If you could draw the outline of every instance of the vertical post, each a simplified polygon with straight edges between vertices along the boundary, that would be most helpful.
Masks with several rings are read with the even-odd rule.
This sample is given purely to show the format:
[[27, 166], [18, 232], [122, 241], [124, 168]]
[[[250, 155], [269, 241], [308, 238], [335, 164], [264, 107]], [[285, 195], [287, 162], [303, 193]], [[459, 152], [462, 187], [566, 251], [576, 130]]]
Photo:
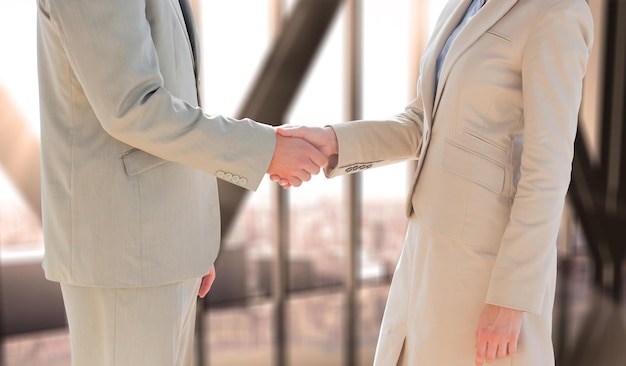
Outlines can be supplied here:
[[275, 366], [285, 366], [287, 363], [287, 326], [286, 317], [287, 281], [289, 238], [289, 199], [288, 192], [277, 185], [275, 188], [277, 200], [277, 238], [276, 243], [272, 286], [273, 288], [273, 299], [275, 306]]
[[623, 140], [626, 136], [623, 124], [626, 119], [626, 110], [624, 103], [626, 92], [626, 69], [623, 64], [626, 59], [626, 50], [624, 46], [626, 42], [626, 23], [623, 18], [626, 14], [626, 5], [621, 1], [609, 1], [610, 13], [609, 17], [606, 43], [607, 59], [605, 64], [607, 76], [605, 94], [607, 101], [611, 105], [606, 107], [605, 114], [610, 116], [604, 126], [605, 130], [603, 140], [606, 176], [606, 188], [605, 205], [608, 215], [617, 215], [618, 211], [620, 189], [622, 189], [623, 179], [626, 175], [622, 170], [625, 165], [623, 161], [625, 148], [623, 146]]
[[[356, 327], [358, 318], [358, 310], [357, 293], [359, 286], [359, 278], [358, 274], [360, 269], [359, 256], [361, 244], [361, 174], [351, 174], [346, 179], [346, 209], [349, 214], [347, 227], [348, 231], [346, 277], [345, 290], [346, 294], [344, 336], [345, 366], [352, 366], [357, 365], [358, 335]], [[347, 14], [346, 29], [346, 48], [347, 52], [346, 59], [346, 120], [352, 120], [361, 119], [362, 91], [362, 69], [361, 65], [362, 53], [362, 17], [361, 0], [347, 0], [346, 5]]]
[[[286, 302], [288, 286], [288, 267], [289, 235], [289, 196], [287, 191], [276, 185], [274, 189], [276, 193], [277, 227], [276, 226], [277, 234], [276, 241], [272, 287], [273, 287], [273, 301], [275, 305], [275, 331], [274, 356], [275, 360], [274, 365], [279, 366], [283, 366], [287, 365], [287, 341]], [[284, 11], [284, 0], [270, 0], [270, 35], [275, 40], [280, 33]]]
[[205, 339], [205, 334], [208, 330], [204, 325], [205, 306], [208, 302], [201, 298], [198, 298], [197, 301], [196, 317], [195, 342], [196, 353], [195, 364], [201, 366], [208, 366], [209, 363], [205, 353], [207, 353], [205, 349], [209, 347], [206, 343]]
[[622, 300], [622, 270], [625, 253], [619, 227], [623, 224], [624, 220], [620, 213], [626, 205], [626, 190], [623, 185], [626, 177], [626, 159], [624, 158], [626, 150], [626, 130], [623, 125], [626, 118], [626, 109], [624, 105], [626, 98], [626, 71], [624, 64], [626, 57], [626, 51], [623, 47], [626, 43], [626, 24], [623, 20], [626, 15], [626, 6], [623, 1], [610, 0], [607, 7], [605, 35], [604, 86], [604, 97], [601, 154], [602, 174], [605, 178], [604, 182], [604, 211], [601, 220], [602, 232], [611, 256], [609, 264], [605, 263], [605, 267], [612, 267], [612, 298], [619, 305]]

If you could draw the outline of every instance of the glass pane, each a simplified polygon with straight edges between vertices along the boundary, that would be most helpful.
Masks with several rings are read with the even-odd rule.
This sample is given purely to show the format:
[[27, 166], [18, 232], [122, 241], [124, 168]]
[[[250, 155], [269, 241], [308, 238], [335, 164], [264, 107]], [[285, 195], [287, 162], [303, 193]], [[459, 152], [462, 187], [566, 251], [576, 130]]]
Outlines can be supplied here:
[[9, 366], [38, 366], [42, 365], [51, 366], [66, 366], [70, 364], [71, 359], [69, 334], [65, 328], [63, 330], [33, 333], [5, 338], [2, 343], [4, 358], [2, 365]]
[[[200, 2], [202, 39], [203, 45], [203, 109], [209, 113], [217, 113], [240, 118], [239, 110], [264, 61], [270, 45], [269, 2], [256, 0], [236, 0], [228, 1], [212, 0]], [[265, 180], [256, 192], [247, 192], [229, 231], [223, 234], [222, 246], [216, 263], [217, 279], [209, 296], [210, 303], [222, 305], [226, 302], [240, 301], [248, 296], [269, 296], [271, 292], [271, 273], [276, 240], [275, 207], [272, 192], [273, 184]]]
[[[0, 43], [3, 49], [0, 59], [0, 256], [0, 274], [5, 274], [3, 281], [7, 281], [7, 265], [20, 266], [25, 263], [41, 272], [40, 260], [43, 254], [43, 243], [40, 219], [39, 136], [39, 117], [36, 45], [36, 1], [5, 0], [0, 2]], [[58, 331], [21, 334], [2, 338], [3, 365], [69, 365], [69, 341], [65, 328]], [[9, 310], [23, 308], [23, 302], [5, 296], [0, 298], [0, 306], [10, 318], [12, 325], [22, 326]], [[10, 281], [19, 288], [22, 279], [11, 276]], [[31, 273], [33, 278], [37, 276], [44, 282], [42, 274]], [[6, 331], [17, 331], [5, 323]], [[3, 288], [9, 288], [5, 282]]]
[[209, 365], [232, 366], [248, 365], [269, 366], [274, 364], [275, 314], [275, 306], [268, 304], [260, 304], [243, 307], [213, 308], [205, 315], [206, 335], [206, 344], [205, 351], [208, 355]]
[[[327, 180], [322, 173], [298, 188], [289, 189], [290, 215], [290, 247], [289, 286], [290, 290], [302, 290], [343, 283], [345, 269], [345, 254], [344, 225], [347, 215], [342, 204], [342, 188], [343, 179], [337, 178]], [[336, 16], [315, 58], [311, 68], [287, 118], [288, 122], [297, 125], [322, 126], [342, 120], [344, 103], [343, 90], [344, 71], [343, 64], [344, 34], [343, 30], [344, 20], [343, 16]]]
[[[417, 65], [410, 65], [411, 40], [411, 0], [400, 0], [392, 2], [383, 0], [363, 1], [364, 32], [363, 41], [363, 117], [367, 119], [383, 119], [403, 111], [410, 98], [409, 91], [414, 88], [410, 76]], [[404, 216], [404, 210], [408, 187], [408, 177], [409, 167], [406, 162], [369, 170], [363, 173], [362, 195], [363, 199], [362, 232], [362, 250], [360, 254], [360, 279], [368, 283], [388, 280], [391, 276], [402, 245], [407, 222]]]
[[203, 108], [207, 113], [221, 114], [236, 117], [240, 107], [264, 60], [270, 44], [270, 33], [268, 1], [250, 0], [205, 0], [200, 2], [202, 41], [202, 53], [203, 67], [202, 71], [203, 85]]
[[287, 327], [288, 349], [287, 364], [302, 366], [316, 366], [323, 365], [327, 366], [342, 365], [344, 357], [343, 342], [343, 331], [345, 300], [344, 294], [315, 294], [289, 299], [287, 306]]
[[[380, 282], [386, 282], [390, 280], [402, 247], [408, 222], [405, 216], [405, 201], [407, 192], [405, 173], [407, 169], [405, 163], [395, 167], [384, 167], [363, 173], [363, 207], [361, 235], [362, 241], [362, 249], [359, 257], [360, 263], [360, 282], [370, 284]], [[389, 190], [387, 195], [377, 195], [380, 185], [386, 186]], [[397, 181], [386, 181], [393, 176], [397, 177]]]
[[267, 297], [272, 295], [272, 274], [274, 263], [277, 231], [275, 198], [273, 193], [274, 183], [265, 180], [256, 192], [249, 192], [241, 206], [229, 231], [224, 234], [220, 253], [215, 263], [217, 275], [215, 283], [208, 297], [209, 303], [222, 305], [226, 303], [241, 302], [244, 298], [255, 297]]
[[0, 97], [0, 144], [5, 148], [0, 148], [0, 255], [8, 255], [9, 250], [15, 255], [23, 251], [39, 251], [43, 248], [39, 214], [39, 117], [37, 77], [36, 38], [36, 2], [13, 0], [0, 1], [0, 42], [3, 46], [3, 55], [12, 57], [0, 57]]
[[357, 360], [357, 364], [363, 366], [373, 364], [374, 356], [377, 340], [389, 289], [386, 284], [381, 286], [375, 286], [364, 288], [358, 291], [357, 296], [357, 312], [356, 333], [358, 338], [356, 342], [358, 346]]
[[3, 258], [12, 257], [19, 257], [26, 252], [38, 252], [41, 256], [43, 253], [43, 241], [40, 218], [25, 201], [14, 185], [11, 180], [4, 172], [0, 166], [0, 254]]

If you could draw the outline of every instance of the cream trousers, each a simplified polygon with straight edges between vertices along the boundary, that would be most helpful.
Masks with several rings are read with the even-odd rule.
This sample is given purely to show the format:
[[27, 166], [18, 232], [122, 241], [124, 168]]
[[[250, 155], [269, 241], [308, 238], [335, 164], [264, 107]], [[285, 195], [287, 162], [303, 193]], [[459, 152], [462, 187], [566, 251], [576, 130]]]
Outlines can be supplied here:
[[200, 285], [200, 279], [193, 279], [182, 282], [154, 287], [130, 288], [100, 288], [84, 287], [62, 284], [61, 287], [69, 325], [72, 353], [72, 366], [191, 366], [193, 361], [193, 350], [197, 293]]

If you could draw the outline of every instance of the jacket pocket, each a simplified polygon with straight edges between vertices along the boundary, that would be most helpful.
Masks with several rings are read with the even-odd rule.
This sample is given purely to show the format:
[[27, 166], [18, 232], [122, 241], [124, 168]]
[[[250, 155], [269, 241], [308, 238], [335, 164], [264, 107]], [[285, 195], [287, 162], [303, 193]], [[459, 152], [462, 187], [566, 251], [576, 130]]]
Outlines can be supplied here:
[[167, 163], [167, 161], [155, 156], [138, 149], [132, 149], [122, 154], [122, 159], [126, 172], [130, 176], [134, 176], [161, 165]]
[[485, 34], [493, 37], [505, 43], [509, 46], [511, 46], [512, 42], [510, 38], [509, 37], [505, 35], [492, 30], [488, 30]]
[[445, 149], [442, 163], [445, 168], [456, 174], [470, 181], [480, 185], [495, 193], [501, 193], [504, 187], [505, 175], [505, 166], [488, 156], [448, 139]]

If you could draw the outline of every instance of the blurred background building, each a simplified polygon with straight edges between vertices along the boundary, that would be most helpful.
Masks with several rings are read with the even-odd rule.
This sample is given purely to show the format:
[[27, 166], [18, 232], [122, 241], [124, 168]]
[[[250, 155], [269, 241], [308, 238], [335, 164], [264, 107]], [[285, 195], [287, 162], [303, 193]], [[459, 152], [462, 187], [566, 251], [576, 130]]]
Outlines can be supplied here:
[[[301, 188], [285, 191], [267, 181], [252, 195], [226, 183], [220, 184], [224, 238], [217, 266], [217, 280], [207, 300], [201, 301], [198, 316], [198, 365], [371, 365], [390, 280], [407, 227], [403, 206], [412, 164], [403, 163], [331, 180], [317, 177]], [[203, 61], [202, 90], [205, 111], [240, 117], [251, 117], [266, 123], [319, 125], [359, 118], [377, 118], [399, 113], [415, 95], [419, 58], [444, 0], [195, 0], [194, 7], [201, 32]], [[606, 366], [626, 364], [626, 307], [623, 300], [624, 257], [626, 246], [625, 132], [626, 109], [626, 1], [589, 0], [595, 17], [596, 43], [587, 75], [571, 186], [559, 236], [559, 277], [554, 322], [554, 342], [559, 366], [589, 365]], [[1, 364], [6, 366], [69, 365], [70, 349], [59, 286], [44, 280], [41, 265], [43, 247], [40, 223], [38, 95], [36, 61], [36, 1], [0, 0], [0, 247]]]

